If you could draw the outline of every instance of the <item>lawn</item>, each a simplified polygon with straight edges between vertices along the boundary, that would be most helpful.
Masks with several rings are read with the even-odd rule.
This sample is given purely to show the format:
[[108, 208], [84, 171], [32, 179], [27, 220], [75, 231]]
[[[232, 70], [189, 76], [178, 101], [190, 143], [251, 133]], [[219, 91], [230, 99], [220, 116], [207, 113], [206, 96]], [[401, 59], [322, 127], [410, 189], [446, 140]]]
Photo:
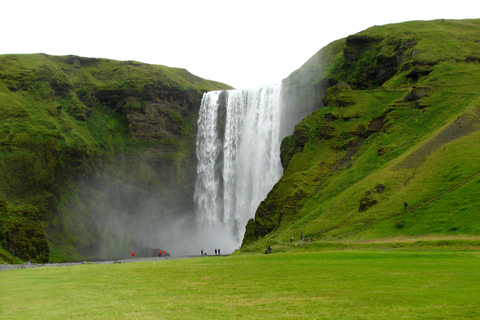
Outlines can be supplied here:
[[480, 318], [480, 253], [476, 251], [422, 251], [380, 250], [374, 251], [344, 251], [259, 254], [242, 254], [225, 257], [204, 257], [181, 260], [165, 260], [120, 264], [98, 265], [90, 264], [66, 267], [23, 269], [0, 272], [0, 319], [253, 319], [465, 319]]

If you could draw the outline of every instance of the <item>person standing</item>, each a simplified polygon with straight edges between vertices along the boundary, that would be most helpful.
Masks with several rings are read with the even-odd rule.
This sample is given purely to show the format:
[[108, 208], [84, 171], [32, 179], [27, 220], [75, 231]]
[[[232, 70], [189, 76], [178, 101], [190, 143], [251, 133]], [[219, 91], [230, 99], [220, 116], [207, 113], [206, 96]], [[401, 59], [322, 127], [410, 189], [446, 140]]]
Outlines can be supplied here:
[[301, 232], [300, 239], [303, 240], [303, 232]]
[[217, 249], [214, 250], [215, 254], [216, 256], [217, 254]]
[[203, 253], [203, 249], [201, 249], [201, 256], [203, 256], [204, 252]]

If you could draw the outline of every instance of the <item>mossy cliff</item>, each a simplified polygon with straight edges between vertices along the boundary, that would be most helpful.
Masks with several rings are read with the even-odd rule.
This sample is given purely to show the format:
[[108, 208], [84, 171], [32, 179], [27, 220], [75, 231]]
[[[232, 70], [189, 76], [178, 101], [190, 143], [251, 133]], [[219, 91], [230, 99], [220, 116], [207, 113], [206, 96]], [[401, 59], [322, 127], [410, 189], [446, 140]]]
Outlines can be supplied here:
[[334, 42], [322, 49], [299, 69], [284, 80], [284, 91], [290, 95], [289, 100], [297, 108], [313, 103], [317, 110], [297, 124], [292, 135], [285, 138], [282, 144], [281, 157], [285, 173], [259, 207], [253, 220], [248, 223], [242, 250], [255, 250], [267, 244], [281, 246], [299, 238], [300, 233], [314, 241], [361, 241], [384, 238], [424, 235], [447, 236], [480, 235], [480, 199], [478, 195], [480, 177], [480, 20], [437, 20], [433, 21], [416, 21], [373, 27], [359, 33]]
[[[0, 55], [0, 196], [15, 206], [31, 205], [37, 208], [54, 255], [61, 259], [88, 257], [99, 238], [99, 230], [92, 221], [91, 208], [98, 205], [95, 201], [113, 199], [105, 194], [115, 189], [116, 206], [136, 206], [146, 197], [160, 197], [179, 212], [192, 208], [195, 169], [195, 143], [197, 114], [203, 92], [231, 88], [223, 84], [196, 77], [185, 70], [135, 62], [65, 56], [51, 56], [43, 54], [19, 55]], [[45, 259], [43, 253], [36, 258]], [[18, 252], [19, 257], [28, 257]]]
[[[0, 198], [0, 240], [3, 249], [7, 250], [10, 255], [17, 257], [25, 261], [29, 260], [33, 262], [48, 262], [50, 252], [45, 233], [40, 220], [38, 209], [31, 205], [27, 205], [19, 207], [11, 207], [5, 200]], [[9, 257], [2, 255], [2, 260], [6, 260], [10, 262]]]

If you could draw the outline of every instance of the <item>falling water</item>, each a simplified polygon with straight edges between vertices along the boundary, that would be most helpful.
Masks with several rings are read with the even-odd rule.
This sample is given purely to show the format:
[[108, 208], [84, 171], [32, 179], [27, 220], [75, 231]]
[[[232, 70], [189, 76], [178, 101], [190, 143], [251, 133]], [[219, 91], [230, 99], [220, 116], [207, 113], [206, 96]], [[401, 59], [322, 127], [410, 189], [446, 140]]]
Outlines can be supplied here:
[[208, 92], [204, 96], [201, 104], [198, 125], [197, 148], [197, 179], [195, 189], [195, 205], [197, 224], [201, 227], [207, 229], [210, 235], [225, 243], [231, 243], [237, 247], [242, 241], [247, 221], [253, 217], [258, 206], [281, 176], [282, 170], [280, 159], [280, 84], [251, 89]]

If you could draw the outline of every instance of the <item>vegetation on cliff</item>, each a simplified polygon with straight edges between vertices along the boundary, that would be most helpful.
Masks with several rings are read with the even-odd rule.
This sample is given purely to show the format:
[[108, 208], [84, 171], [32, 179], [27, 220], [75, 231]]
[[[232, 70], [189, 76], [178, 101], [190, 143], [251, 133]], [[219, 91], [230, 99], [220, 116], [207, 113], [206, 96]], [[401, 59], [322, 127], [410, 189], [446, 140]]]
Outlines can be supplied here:
[[[293, 134], [283, 140], [281, 153], [284, 175], [257, 209], [255, 220], [248, 224], [242, 250], [255, 250], [266, 245], [288, 246], [293, 234], [295, 247], [301, 232], [313, 242], [355, 242], [376, 239], [427, 235], [438, 238], [480, 235], [480, 200], [478, 196], [480, 181], [480, 44], [480, 20], [437, 20], [433, 21], [416, 21], [373, 27], [359, 33], [334, 42], [321, 50], [299, 69], [284, 81], [285, 90], [296, 107], [301, 107], [303, 103], [315, 103], [318, 110], [298, 123]], [[314, 91], [317, 98], [309, 101], [303, 96]]]
[[2, 247], [7, 253], [0, 252], [1, 261], [13, 262], [15, 256], [25, 261], [29, 260], [33, 262], [41, 263], [48, 262], [50, 252], [45, 233], [41, 224], [38, 209], [31, 205], [27, 205], [19, 207], [11, 207], [5, 200], [0, 198], [0, 240]]
[[[203, 92], [231, 88], [225, 85], [196, 77], [185, 70], [157, 65], [149, 65], [132, 61], [120, 61], [72, 56], [51, 56], [43, 54], [21, 55], [0, 55], [0, 196], [15, 206], [31, 205], [37, 208], [55, 259], [87, 258], [98, 243], [99, 231], [93, 220], [92, 210], [99, 205], [98, 201], [109, 201], [106, 193], [116, 189], [117, 206], [127, 205], [129, 199], [137, 199], [129, 205], [134, 206], [147, 196], [163, 197], [172, 207], [183, 208], [192, 206], [188, 197], [193, 192], [195, 165], [195, 143], [197, 114]], [[185, 198], [178, 200], [177, 194], [184, 194]]]

